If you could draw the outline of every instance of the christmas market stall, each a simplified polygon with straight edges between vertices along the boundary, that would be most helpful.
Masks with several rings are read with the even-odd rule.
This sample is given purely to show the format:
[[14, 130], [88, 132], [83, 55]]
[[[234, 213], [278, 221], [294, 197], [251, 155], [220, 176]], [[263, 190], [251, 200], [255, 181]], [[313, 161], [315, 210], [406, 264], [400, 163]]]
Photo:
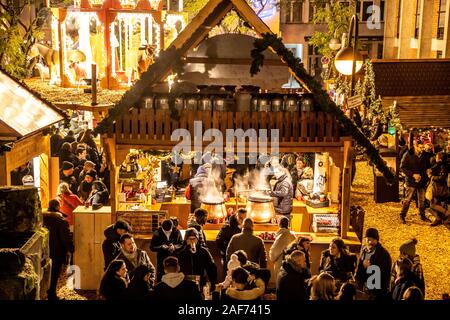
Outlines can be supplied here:
[[[382, 106], [391, 116], [388, 132], [378, 139], [379, 151], [401, 178], [400, 165], [400, 149], [406, 147], [411, 131], [415, 140], [420, 140], [434, 152], [441, 150], [449, 150], [450, 133], [450, 59], [422, 59], [400, 60], [372, 60], [376, 94], [380, 97]], [[375, 189], [375, 198], [376, 202], [399, 201], [398, 183], [389, 186], [377, 175]]]
[[[306, 192], [297, 194], [292, 203], [292, 231], [312, 238], [313, 260], [319, 259], [320, 251], [326, 248], [333, 237], [341, 236], [354, 252], [359, 249], [360, 241], [349, 227], [350, 215], [350, 179], [354, 139], [360, 144], [374, 164], [391, 182], [393, 175], [372, 145], [355, 125], [328, 97], [326, 93], [306, 72], [302, 65], [243, 0], [211, 0], [129, 90], [96, 128], [96, 132], [102, 133], [102, 142], [111, 159], [111, 192], [115, 197], [112, 203], [112, 220], [128, 215], [129, 221], [141, 229], [139, 216], [156, 214], [166, 210], [166, 216], [177, 218], [180, 229], [185, 229], [192, 210], [190, 201], [185, 198], [187, 183], [203, 162], [220, 168], [221, 187], [214, 184], [209, 189], [213, 194], [204, 194], [201, 206], [209, 210], [208, 222], [204, 227], [208, 243], [218, 262], [220, 257], [215, 246], [215, 238], [230, 209], [247, 208], [249, 216], [256, 222], [255, 233], [263, 237], [269, 251], [274, 231], [278, 229], [272, 199], [267, 194], [274, 184], [262, 178], [262, 186], [258, 183], [259, 175], [246, 180], [235, 173], [241, 170], [248, 172], [259, 168], [258, 172], [294, 169], [306, 169], [301, 163], [308, 165], [310, 183], [304, 185]], [[234, 10], [251, 28], [254, 37], [243, 35], [222, 35], [205, 40], [211, 29], [217, 25], [230, 10]], [[259, 136], [254, 140], [233, 136], [231, 144], [225, 137], [227, 130], [234, 132], [256, 132]], [[302, 89], [286, 91], [280, 88], [288, 81], [291, 73]], [[225, 147], [212, 150], [210, 144], [215, 138]], [[152, 236], [148, 231], [139, 237], [147, 242]], [[234, 150], [238, 142], [243, 143], [243, 149]], [[236, 40], [240, 49], [233, 49]], [[243, 167], [233, 163], [243, 161]], [[251, 166], [252, 158], [256, 164]]]
[[0, 112], [0, 185], [4, 186], [19, 185], [30, 185], [38, 188], [41, 201], [45, 206], [54, 195], [59, 181], [58, 167], [53, 169], [50, 152], [50, 135], [46, 132], [51, 126], [62, 122], [65, 118], [65, 114], [30, 90], [17, 80], [0, 70], [0, 98], [3, 103]]
[[52, 7], [52, 49], [39, 44], [35, 46], [36, 55], [40, 55], [47, 60], [51, 74], [51, 82], [59, 82], [63, 86], [77, 86], [81, 84], [88, 85], [92, 79], [92, 64], [96, 65], [98, 77], [102, 88], [117, 89], [123, 87], [128, 87], [137, 80], [140, 76], [154, 60], [159, 51], [164, 48], [164, 24], [162, 8], [162, 1], [139, 0], [83, 0], [74, 2], [73, 7]]

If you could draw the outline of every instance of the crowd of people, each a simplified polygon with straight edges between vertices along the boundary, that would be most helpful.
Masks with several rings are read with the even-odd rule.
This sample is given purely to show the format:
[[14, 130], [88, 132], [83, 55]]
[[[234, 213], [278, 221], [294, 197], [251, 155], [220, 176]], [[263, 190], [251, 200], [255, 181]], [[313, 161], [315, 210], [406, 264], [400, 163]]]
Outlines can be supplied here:
[[[255, 301], [267, 298], [266, 294], [272, 291], [268, 287], [271, 276], [275, 272], [276, 283], [275, 294], [277, 301], [329, 300], [424, 300], [425, 284], [420, 259], [415, 250], [417, 242], [414, 238], [407, 241], [399, 248], [399, 255], [393, 264], [390, 255], [380, 242], [378, 231], [372, 228], [366, 230], [364, 243], [359, 255], [350, 252], [342, 239], [336, 238], [332, 240], [327, 250], [323, 251], [318, 263], [311, 260], [311, 238], [297, 237], [289, 229], [289, 220], [286, 216], [279, 219], [279, 229], [271, 250], [267, 254], [263, 240], [253, 233], [253, 221], [246, 217], [246, 209], [240, 209], [231, 215], [217, 235], [216, 243], [221, 252], [221, 266], [216, 263], [205, 240], [203, 229], [207, 212], [200, 208], [195, 211], [195, 218], [185, 232], [183, 239], [177, 225], [170, 219], [165, 220], [154, 234], [148, 250], [156, 252], [156, 269], [145, 250], [138, 249], [132, 235], [132, 228], [127, 222], [119, 220], [105, 230], [106, 239], [103, 244], [105, 263], [105, 273], [100, 283], [99, 294], [106, 300], [126, 300], [130, 299], [193, 302], [202, 300]], [[225, 280], [218, 282], [218, 268], [223, 268]], [[268, 269], [268, 258], [273, 262], [273, 269]], [[313, 274], [312, 267], [317, 267], [319, 273]]]
[[[450, 212], [448, 208], [450, 193], [449, 187], [450, 183], [449, 177], [450, 169], [450, 160], [447, 153], [443, 151], [433, 152], [433, 145], [420, 140], [414, 140], [412, 134], [409, 136], [409, 144], [403, 141], [399, 152], [400, 166], [401, 171], [405, 178], [405, 188], [403, 206], [400, 215], [400, 219], [402, 223], [406, 223], [406, 217], [411, 203], [415, 198], [421, 219], [426, 222], [431, 222], [431, 226], [437, 226], [441, 224], [450, 225]], [[426, 208], [429, 207], [429, 211], [436, 219], [432, 222], [426, 215]]]

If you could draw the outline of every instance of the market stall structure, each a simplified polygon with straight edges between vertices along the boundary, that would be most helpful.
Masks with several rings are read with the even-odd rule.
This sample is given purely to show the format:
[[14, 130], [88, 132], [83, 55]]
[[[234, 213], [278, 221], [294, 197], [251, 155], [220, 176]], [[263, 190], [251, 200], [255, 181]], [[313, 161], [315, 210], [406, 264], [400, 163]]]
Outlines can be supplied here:
[[[0, 70], [0, 98], [3, 104], [0, 110], [0, 185], [9, 186], [13, 184], [20, 185], [24, 183], [38, 187], [41, 201], [45, 205], [53, 196], [59, 182], [58, 168], [53, 168], [50, 153], [50, 136], [44, 131], [53, 125], [62, 122], [65, 118], [65, 114], [50, 103], [44, 100], [21, 83]], [[32, 162], [33, 172], [28, 172], [27, 163]], [[22, 172], [29, 176], [33, 176], [33, 179], [28, 178], [23, 181]]]
[[[152, 162], [168, 156], [178, 142], [171, 139], [173, 131], [181, 128], [188, 139], [188, 150], [201, 150], [210, 143], [202, 139], [207, 130], [214, 128], [224, 132], [228, 129], [265, 130], [278, 129], [279, 152], [316, 153], [326, 159], [320, 164], [333, 163], [334, 169], [330, 172], [332, 166], [327, 166], [324, 175], [316, 178], [332, 191], [331, 197], [335, 203], [323, 208], [308, 207], [303, 201], [294, 201], [293, 231], [313, 237], [313, 259], [318, 259], [321, 250], [327, 247], [333, 237], [340, 235], [355, 252], [361, 244], [354, 232], [349, 232], [350, 198], [350, 179], [352, 152], [352, 136], [364, 147], [372, 160], [391, 179], [391, 173], [380, 160], [372, 145], [347, 117], [329, 99], [325, 92], [307, 75], [302, 73], [302, 68], [297, 60], [291, 61], [287, 50], [255, 13], [244, 0], [213, 0], [208, 2], [190, 24], [159, 57], [130, 89], [97, 127], [96, 132], [103, 134], [102, 142], [111, 158], [111, 192], [115, 197], [111, 204], [113, 221], [125, 213], [136, 218], [133, 222], [140, 227], [138, 217], [166, 210], [168, 216], [176, 216], [181, 228], [185, 228], [190, 211], [189, 202], [172, 191], [172, 195], [167, 198], [163, 195], [159, 202], [145, 200], [148, 190], [146, 183], [154, 179]], [[202, 66], [246, 65], [253, 70], [255, 57], [259, 62], [266, 57], [270, 67], [276, 56], [286, 63], [294, 77], [303, 86], [304, 95], [297, 94], [297, 102], [290, 104], [280, 101], [276, 103], [255, 91], [254, 96], [259, 101], [253, 110], [248, 100], [243, 109], [238, 108], [236, 86], [229, 83], [225, 87], [229, 92], [220, 98], [220, 85], [193, 91], [188, 80], [176, 85], [176, 74], [194, 64]], [[209, 32], [233, 8], [263, 41], [274, 41], [259, 52], [248, 53], [248, 57], [226, 57], [207, 51], [205, 56], [200, 57], [193, 54], [196, 50], [200, 51]], [[338, 220], [340, 227], [335, 232], [322, 234], [312, 232], [310, 223], [319, 212], [326, 222]], [[212, 245], [218, 232], [217, 227], [207, 226], [207, 239]], [[139, 198], [128, 201], [122, 191], [132, 191], [133, 195], [139, 194]], [[148, 241], [151, 237], [152, 228], [149, 224], [141, 239]], [[270, 224], [260, 224], [257, 229], [259, 234], [270, 229]], [[244, 147], [247, 153], [256, 151], [255, 146], [247, 142]], [[238, 207], [246, 205], [235, 199], [225, 205]], [[127, 185], [128, 190], [123, 189], [125, 179], [134, 179], [133, 183]], [[307, 103], [298, 103], [305, 100], [309, 93], [314, 98]], [[190, 99], [192, 94], [201, 94], [204, 98]], [[146, 171], [132, 169], [132, 167], [150, 169]], [[275, 147], [267, 140], [267, 148]], [[177, 171], [187, 169], [174, 166]], [[201, 121], [201, 128], [196, 125], [196, 121]], [[187, 151], [182, 157], [191, 157]], [[144, 176], [152, 172], [149, 180]], [[308, 79], [309, 86], [302, 78]], [[286, 81], [290, 75], [286, 72]], [[171, 91], [172, 83], [175, 89]]]
[[70, 7], [51, 7], [52, 13], [52, 45], [51, 49], [37, 43], [35, 52], [45, 59], [50, 67], [51, 83], [59, 83], [64, 87], [73, 87], [81, 84], [88, 85], [92, 78], [92, 64], [96, 65], [101, 87], [111, 89], [127, 88], [139, 78], [165, 46], [165, 32], [169, 41], [186, 26], [187, 17], [185, 13], [163, 11], [163, 1], [155, 0], [141, 0], [137, 1], [119, 0], [84, 0], [74, 1], [74, 5]]

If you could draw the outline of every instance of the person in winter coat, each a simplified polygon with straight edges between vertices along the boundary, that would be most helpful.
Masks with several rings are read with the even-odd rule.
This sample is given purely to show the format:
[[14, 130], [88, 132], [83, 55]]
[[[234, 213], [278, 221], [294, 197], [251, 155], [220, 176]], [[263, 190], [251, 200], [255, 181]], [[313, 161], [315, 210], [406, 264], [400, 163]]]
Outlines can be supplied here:
[[402, 301], [403, 300], [408, 301], [423, 301], [424, 299], [424, 297], [421, 291], [418, 287], [413, 287], [415, 286], [411, 287], [410, 287], [404, 292]]
[[74, 172], [74, 165], [70, 162], [64, 161], [64, 162], [60, 171], [60, 183], [67, 183], [72, 193], [77, 194], [78, 190], [78, 184], [77, 180], [73, 174]]
[[253, 262], [258, 264], [262, 268], [267, 268], [267, 261], [264, 243], [262, 239], [254, 235], [253, 234], [253, 221], [249, 218], [245, 218], [243, 225], [243, 229], [241, 233], [234, 235], [231, 239], [226, 252], [227, 260], [229, 259], [232, 254], [239, 250], [245, 251], [247, 255], [249, 260]]
[[309, 272], [306, 268], [306, 260], [305, 255], [302, 251], [296, 250], [286, 257], [286, 260], [282, 262], [282, 265], [278, 274], [277, 278], [276, 293], [278, 301], [304, 301], [308, 300], [306, 289], [306, 281], [310, 276]]
[[203, 230], [203, 225], [205, 225], [207, 221], [208, 214], [207, 210], [206, 210], [202, 208], [196, 208], [194, 212], [194, 219], [189, 220], [188, 223], [188, 228], [195, 228], [198, 232], [199, 240], [199, 244], [204, 247], [207, 248], [206, 238], [205, 234]]
[[81, 183], [84, 179], [86, 174], [91, 171], [95, 171], [96, 166], [94, 165], [96, 164], [91, 161], [87, 160], [88, 161], [84, 162], [84, 165], [82, 169], [79, 174], [78, 179], [78, 183], [81, 184]]
[[242, 267], [238, 267], [232, 271], [232, 285], [225, 290], [218, 286], [213, 294], [213, 300], [220, 300], [233, 302], [234, 301], [257, 301], [261, 299], [265, 291], [265, 285], [262, 279], [256, 278], [252, 275], [247, 270]]
[[206, 187], [209, 174], [211, 170], [211, 165], [207, 163], [198, 168], [195, 177], [189, 180], [190, 196], [191, 205], [190, 209], [192, 213], [197, 209], [201, 207], [201, 191]]
[[436, 156], [436, 160], [435, 164], [431, 167], [431, 182], [429, 182], [433, 184], [433, 198], [430, 207], [430, 211], [436, 218], [430, 226], [437, 226], [443, 223], [447, 218], [442, 212], [442, 210], [438, 210], [439, 206], [445, 206], [448, 199], [450, 195], [450, 190], [448, 186], [448, 176], [450, 172], [450, 168], [447, 161], [447, 154], [443, 152], [439, 152]]
[[57, 129], [54, 127], [52, 127], [52, 134], [50, 138], [50, 145], [51, 153], [52, 157], [57, 157], [59, 156], [59, 152], [61, 148], [63, 142], [63, 138], [62, 137], [59, 133], [58, 129]]
[[394, 284], [391, 290], [392, 298], [395, 302], [396, 301], [402, 300], [404, 294], [407, 289], [414, 286], [419, 287], [423, 285], [422, 281], [412, 272], [412, 262], [407, 258], [401, 258], [396, 261], [395, 265], [396, 271], [397, 276], [394, 282]]
[[299, 238], [290, 243], [287, 247], [283, 252], [283, 259], [284, 261], [284, 256], [291, 254], [293, 251], [298, 250], [302, 251], [305, 255], [306, 261], [306, 268], [309, 270], [307, 271], [311, 270], [311, 260], [310, 255], [311, 243], [311, 239], [306, 237], [299, 237]]
[[204, 286], [206, 283], [205, 273], [207, 276], [209, 281], [213, 287], [216, 283], [217, 279], [217, 268], [213, 258], [209, 250], [200, 245], [198, 231], [194, 228], [188, 228], [185, 233], [185, 237], [184, 246], [177, 255], [179, 261], [180, 269], [185, 275], [194, 276], [200, 276], [200, 285]]
[[173, 224], [172, 220], [167, 219], [162, 222], [161, 226], [153, 234], [152, 239], [150, 243], [150, 250], [157, 253], [157, 282], [161, 281], [164, 271], [163, 260], [169, 256], [174, 255], [182, 248], [183, 244], [183, 240], [180, 232]]
[[[416, 247], [417, 241], [415, 238], [408, 240], [401, 245], [399, 249], [400, 253], [399, 259], [402, 258], [408, 258], [412, 263], [411, 270], [420, 281], [418, 285], [423, 295], [425, 296], [425, 285], [423, 272], [422, 265], [420, 262], [420, 256], [416, 254]], [[396, 262], [392, 268], [391, 277], [391, 291], [394, 286], [395, 281], [397, 278], [397, 273]]]
[[47, 292], [48, 300], [59, 300], [56, 291], [58, 279], [61, 273], [62, 268], [67, 262], [67, 256], [69, 253], [73, 253], [74, 249], [73, 243], [70, 234], [69, 225], [62, 214], [60, 212], [60, 205], [58, 199], [54, 199], [49, 201], [48, 211], [43, 214], [43, 226], [49, 230], [49, 245], [50, 257], [52, 261], [51, 276], [50, 286]]
[[120, 238], [123, 234], [132, 232], [131, 227], [126, 221], [122, 220], [117, 220], [115, 223], [107, 227], [104, 231], [105, 239], [102, 244], [102, 249], [104, 257], [104, 270], [106, 270], [111, 261], [113, 261], [119, 254], [121, 250], [120, 242]]
[[146, 301], [150, 301], [154, 299], [154, 293], [152, 289], [151, 291], [150, 285], [151, 269], [146, 265], [140, 265], [135, 269], [133, 278], [130, 282], [125, 292], [125, 300]]
[[277, 167], [274, 169], [274, 173], [277, 180], [276, 184], [274, 186], [273, 191], [269, 191], [269, 195], [274, 198], [274, 205], [275, 211], [277, 215], [284, 215], [290, 217], [293, 207], [293, 188], [291, 180], [287, 173], [287, 169], [281, 167]]
[[63, 141], [68, 143], [72, 143], [76, 141], [75, 134], [73, 130], [69, 130], [67, 133], [67, 134], [63, 139]]
[[141, 265], [145, 265], [151, 270], [150, 275], [149, 284], [152, 289], [154, 284], [156, 275], [156, 271], [147, 253], [137, 247], [135, 243], [132, 235], [125, 233], [120, 238], [121, 250], [119, 254], [115, 260], [121, 260], [125, 262], [128, 271], [128, 275], [129, 279], [133, 279], [135, 269]]
[[423, 221], [431, 222], [425, 215], [425, 190], [428, 183], [427, 169], [431, 168], [429, 158], [423, 150], [423, 145], [420, 141], [416, 143], [414, 148], [412, 148], [405, 153], [401, 161], [400, 168], [406, 177], [406, 195], [400, 215], [401, 222], [406, 224], [406, 215], [409, 209], [410, 204], [415, 193], [417, 193], [418, 204], [420, 216]]
[[58, 154], [59, 160], [59, 166], [62, 167], [64, 163], [65, 162], [69, 162], [73, 164], [75, 161], [75, 156], [72, 152], [70, 143], [66, 143], [68, 142], [62, 144]]
[[[358, 285], [362, 290], [370, 295], [371, 299], [380, 300], [387, 299], [388, 295], [390, 279], [390, 273], [392, 262], [389, 252], [383, 247], [379, 241], [379, 234], [377, 229], [371, 228], [366, 230], [365, 239], [366, 244], [362, 246], [358, 263], [356, 275], [356, 280]], [[368, 272], [368, 267], [372, 265], [379, 267], [381, 274], [381, 287], [372, 289], [367, 287], [367, 281], [373, 272]]]
[[182, 272], [180, 272], [180, 267], [177, 257], [170, 256], [164, 259], [163, 264], [165, 273], [162, 277], [161, 281], [155, 287], [155, 296], [158, 301], [165, 302], [169, 301], [180, 302], [198, 302], [202, 300], [202, 297], [199, 288], [194, 281], [187, 280]]
[[280, 229], [277, 231], [275, 240], [271, 247], [269, 251], [269, 259], [273, 262], [274, 266], [274, 274], [276, 280], [283, 260], [283, 252], [289, 244], [296, 239], [295, 234], [289, 230], [289, 219], [286, 217], [282, 217], [279, 221], [279, 225]]
[[231, 240], [232, 236], [241, 232], [236, 214], [232, 214], [227, 222], [222, 226], [216, 238], [216, 242], [217, 246], [220, 251], [224, 268], [224, 273], [228, 272], [226, 266], [228, 262], [226, 256], [226, 252], [228, 245]]
[[129, 281], [128, 282], [126, 263], [122, 260], [113, 260], [109, 265], [100, 282], [99, 292], [106, 300], [117, 301], [123, 300]]
[[90, 205], [92, 205], [93, 209], [99, 208], [104, 205], [107, 205], [109, 202], [109, 193], [106, 187], [103, 182], [97, 180], [92, 183], [92, 190], [90, 195], [87, 201]]
[[321, 253], [321, 258], [319, 268], [319, 272], [325, 272], [329, 273], [333, 276], [337, 283], [337, 287], [340, 288], [341, 284], [353, 278], [354, 273], [356, 268], [357, 257], [349, 253], [347, 249], [343, 240], [339, 238], [334, 238], [329, 245], [329, 249], [325, 250]]
[[61, 205], [60, 210], [66, 217], [68, 223], [71, 228], [73, 227], [73, 211], [79, 206], [83, 204], [83, 203], [76, 194], [73, 194], [69, 187], [68, 183], [61, 183], [58, 188], [58, 199]]
[[84, 175], [84, 179], [81, 182], [78, 189], [78, 194], [79, 198], [85, 201], [88, 199], [91, 193], [92, 189], [92, 185], [93, 183], [96, 179], [96, 174], [95, 170], [91, 170]]

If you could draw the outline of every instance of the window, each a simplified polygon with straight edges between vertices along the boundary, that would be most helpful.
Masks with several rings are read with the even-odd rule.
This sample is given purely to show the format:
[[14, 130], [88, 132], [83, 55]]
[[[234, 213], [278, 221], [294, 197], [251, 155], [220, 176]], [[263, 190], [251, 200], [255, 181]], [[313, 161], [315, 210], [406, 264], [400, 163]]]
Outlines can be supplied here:
[[397, 28], [396, 37], [399, 38], [400, 29], [401, 19], [401, 14], [402, 0], [399, 0], [398, 3], [397, 20]]
[[362, 21], [367, 21], [372, 14], [372, 8], [369, 9], [369, 7], [373, 6], [373, 2], [371, 1], [364, 1], [363, 4], [363, 11], [361, 15], [362, 19]]
[[419, 38], [420, 26], [420, 17], [421, 11], [420, 0], [417, 0], [416, 2], [416, 6], [415, 23], [415, 31], [414, 38], [418, 39]]
[[318, 53], [318, 48], [310, 45], [308, 47], [308, 53], [309, 71], [312, 76], [319, 75], [322, 67], [321, 64], [321, 60], [322, 56]]
[[443, 58], [443, 52], [441, 51], [437, 51], [436, 58], [438, 59]]
[[310, 0], [309, 7], [309, 22], [312, 22], [314, 17], [314, 15], [320, 8], [324, 8], [326, 7], [326, 3], [317, 1], [314, 1]]
[[291, 1], [286, 1], [284, 7], [284, 22], [287, 23], [302, 23], [303, 21], [302, 17], [303, 13], [303, 1], [299, 0], [289, 0]]
[[440, 0], [439, 3], [438, 20], [437, 39], [443, 39], [444, 35], [445, 22], [446, 8], [446, 0]]

